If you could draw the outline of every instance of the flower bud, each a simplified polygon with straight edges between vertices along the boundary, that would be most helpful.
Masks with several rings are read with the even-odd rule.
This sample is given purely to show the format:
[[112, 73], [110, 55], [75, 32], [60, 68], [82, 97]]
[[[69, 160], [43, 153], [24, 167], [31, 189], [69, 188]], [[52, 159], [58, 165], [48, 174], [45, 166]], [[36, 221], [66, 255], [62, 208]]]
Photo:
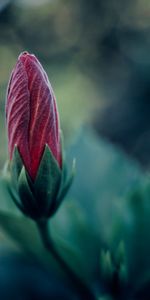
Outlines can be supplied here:
[[61, 157], [60, 134], [59, 116], [58, 115], [55, 97], [47, 76], [43, 68], [35, 56], [24, 51], [19, 57], [16, 65], [12, 73], [7, 92], [6, 115], [8, 134], [8, 144], [10, 159], [11, 161], [13, 154], [15, 145], [17, 145], [20, 155], [27, 171], [33, 181], [35, 180], [45, 146], [47, 144], [58, 163], [58, 164], [61, 169]]
[[6, 113], [6, 118], [8, 134], [8, 144], [10, 159], [6, 174], [8, 188], [12, 198], [22, 212], [33, 219], [38, 220], [50, 217], [57, 209], [65, 195], [72, 181], [72, 177], [67, 178], [65, 165], [62, 156], [59, 119], [55, 97], [46, 73], [41, 65], [35, 56], [24, 51], [19, 57], [10, 79], [7, 92]]

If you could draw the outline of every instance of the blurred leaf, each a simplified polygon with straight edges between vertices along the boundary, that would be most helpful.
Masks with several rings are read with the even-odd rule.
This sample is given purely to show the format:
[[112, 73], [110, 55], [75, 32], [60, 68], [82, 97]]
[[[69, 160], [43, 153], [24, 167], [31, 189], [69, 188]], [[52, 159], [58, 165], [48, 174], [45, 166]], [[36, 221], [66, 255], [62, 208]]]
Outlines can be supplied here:
[[[68, 164], [74, 156], [76, 159], [76, 175], [72, 186], [68, 195], [68, 200], [63, 203], [54, 219], [53, 217], [52, 226], [53, 232], [58, 235], [71, 244], [73, 248], [77, 249], [81, 252], [82, 260], [82, 265], [89, 280], [93, 280], [99, 276], [99, 254], [104, 246], [112, 250], [114, 255], [118, 248], [119, 243], [124, 240], [118, 228], [126, 200], [126, 195], [138, 186], [144, 177], [140, 168], [136, 162], [131, 160], [121, 151], [105, 141], [98, 139], [88, 128], [84, 128], [80, 133], [76, 140], [68, 152]], [[117, 239], [115, 236], [117, 229], [118, 231]], [[125, 209], [126, 216], [128, 219], [128, 213]], [[121, 253], [116, 255], [120, 255], [121, 260]], [[123, 266], [121, 272], [123, 272]]]
[[123, 263], [124, 263], [125, 259], [125, 248], [124, 243], [122, 240], [119, 244], [118, 248], [116, 252], [116, 257], [115, 258], [117, 265], [119, 265]]
[[144, 278], [150, 269], [150, 255], [149, 257], [150, 249], [150, 238], [149, 234], [150, 220], [150, 182], [149, 177], [140, 182], [138, 187], [134, 190], [130, 192], [128, 196], [125, 200], [124, 204], [116, 221], [116, 226], [114, 229], [113, 243], [118, 241], [120, 238], [124, 240], [125, 249], [126, 257], [126, 262], [128, 270], [128, 279], [131, 285], [135, 285]]
[[[93, 133], [89, 131], [89, 128], [85, 128], [79, 135], [74, 143], [68, 152], [69, 161], [70, 163], [74, 156], [76, 159], [76, 175], [72, 186], [68, 195], [68, 198], [72, 199], [71, 206], [73, 202], [77, 210], [75, 219], [79, 215], [83, 215], [92, 230], [95, 230], [96, 235], [98, 234], [101, 239], [108, 243], [112, 233], [112, 224], [120, 209], [122, 198], [140, 182], [143, 177], [142, 173], [138, 165], [133, 161], [128, 159], [126, 155], [114, 147], [110, 144], [98, 139]], [[56, 217], [57, 226], [62, 222], [61, 217], [61, 209], [63, 215], [66, 207], [62, 206], [65, 208], [60, 208], [59, 218]], [[66, 236], [69, 235], [70, 226], [67, 226]], [[66, 222], [64, 224], [60, 224], [60, 232], [62, 231], [62, 227], [66, 226]], [[73, 219], [70, 216], [70, 221]], [[75, 213], [72, 208], [73, 213]]]
[[[42, 260], [48, 260], [48, 254], [45, 250], [43, 246], [39, 235], [36, 226], [36, 224], [28, 218], [21, 216], [16, 216], [12, 214], [6, 213], [2, 213], [1, 211], [0, 216], [0, 223], [1, 229], [5, 231], [9, 236], [12, 239], [20, 246], [22, 250], [28, 253], [32, 253], [38, 257], [41, 255]], [[41, 254], [44, 250], [46, 257], [46, 258], [42, 255]]]
[[[57, 270], [57, 272], [64, 276], [65, 275], [64, 270], [61, 270], [60, 267], [43, 245], [35, 223], [28, 218], [24, 217], [16, 216], [9, 214], [0, 213], [0, 226], [3, 231], [7, 233], [8, 236], [16, 242], [21, 250], [32, 257], [33, 259], [37, 259], [47, 268], [53, 269]], [[77, 254], [75, 253], [74, 249], [72, 249], [64, 242], [59, 239], [59, 242], [56, 237], [55, 242], [55, 244], [57, 249], [61, 256], [65, 251], [65, 254], [68, 258], [68, 260], [74, 260], [74, 264], [78, 264], [78, 269], [80, 264], [78, 260]]]
[[[53, 240], [57, 242], [57, 239], [63, 240], [78, 254], [78, 258], [80, 262], [80, 267], [74, 260], [69, 258], [66, 252], [62, 253], [64, 258], [80, 276], [84, 278], [86, 281], [91, 282], [93, 281], [95, 274], [95, 267], [96, 265], [98, 270], [97, 260], [100, 249], [98, 238], [95, 234], [87, 220], [86, 216], [79, 206], [72, 200], [68, 200], [63, 203], [58, 212], [53, 218], [51, 222], [51, 228]], [[91, 255], [94, 253], [97, 255]], [[63, 226], [60, 228], [61, 224]]]
[[76, 141], [69, 151], [69, 157], [76, 157], [76, 163], [77, 173], [73, 184], [69, 194], [71, 198], [75, 198], [88, 217], [89, 222], [96, 226], [95, 228], [104, 240], [107, 241], [111, 235], [112, 224], [119, 209], [121, 204], [121, 199], [130, 191], [137, 186], [144, 176], [143, 175], [138, 164], [112, 145], [100, 139], [89, 130], [89, 128], [85, 128], [81, 132]]
[[114, 271], [114, 267], [112, 261], [111, 254], [107, 249], [106, 253], [103, 249], [101, 252], [100, 259], [100, 267], [102, 275], [104, 278], [105, 279], [110, 281], [112, 278]]

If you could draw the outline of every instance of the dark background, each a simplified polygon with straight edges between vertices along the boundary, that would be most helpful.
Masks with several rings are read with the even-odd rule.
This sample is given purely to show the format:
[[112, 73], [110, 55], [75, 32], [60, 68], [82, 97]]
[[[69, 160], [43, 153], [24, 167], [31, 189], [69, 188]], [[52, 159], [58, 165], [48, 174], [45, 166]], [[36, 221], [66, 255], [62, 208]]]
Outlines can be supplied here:
[[[119, 263], [113, 260], [118, 250], [120, 242], [124, 242], [125, 259], [122, 263], [125, 271], [127, 270], [129, 289], [125, 289], [133, 299], [150, 299], [149, 282], [150, 258], [149, 260], [150, 246], [149, 230], [150, 224], [150, 197], [149, 178], [143, 170], [149, 170], [150, 160], [150, 122], [149, 118], [150, 106], [150, 2], [146, 0], [128, 0], [124, 1], [110, 0], [17, 0], [12, 1], [0, 0], [0, 167], [2, 168], [7, 157], [7, 138], [5, 124], [5, 95], [10, 74], [21, 51], [27, 51], [35, 54], [43, 65], [49, 77], [56, 95], [65, 142], [68, 166], [74, 156], [76, 160], [76, 175], [71, 189], [55, 216], [50, 220], [52, 232], [52, 237], [58, 247], [61, 255], [77, 273], [100, 291], [103, 278], [102, 272], [103, 264], [100, 258], [103, 250], [113, 268]], [[6, 248], [14, 251], [23, 250], [35, 259], [36, 257], [51, 268], [52, 264], [48, 261], [48, 257], [37, 241], [37, 233], [33, 229], [28, 219], [18, 217], [19, 212], [7, 192], [3, 179], [0, 180], [0, 223], [1, 227], [0, 238], [3, 255]], [[57, 295], [59, 284], [62, 295], [70, 298], [70, 290], [63, 286], [63, 280], [55, 278], [54, 274], [46, 274], [37, 266], [25, 261], [16, 259], [4, 260], [0, 253], [0, 275], [4, 280], [5, 286], [9, 286], [16, 293], [17, 289], [18, 277], [20, 277], [20, 284], [27, 282], [22, 291], [27, 290], [31, 286], [31, 292], [39, 295], [37, 285], [41, 279], [46, 284], [45, 289], [40, 291], [43, 299], [43, 293]], [[143, 295], [144, 287], [148, 288], [149, 293], [147, 298]], [[142, 296], [133, 298], [134, 293]], [[16, 269], [16, 276], [11, 276]], [[128, 295], [124, 299], [131, 299]], [[54, 281], [50, 284], [52, 276]]]
[[6, 136], [4, 130], [4, 113], [6, 86], [12, 69], [20, 52], [26, 50], [37, 55], [47, 71], [57, 98], [63, 129], [66, 137], [70, 138], [83, 123], [91, 123], [99, 134], [120, 145], [139, 160], [147, 167], [149, 163], [150, 142], [149, 115], [150, 102], [149, 98], [150, 90], [150, 60], [149, 55], [150, 51], [150, 5], [148, 0], [135, 1], [97, 0], [70, 0], [32, 1], [23, 0], [17, 1], [1, 0], [0, 6], [0, 107], [1, 115], [0, 119], [1, 137], [1, 165], [6, 155]]

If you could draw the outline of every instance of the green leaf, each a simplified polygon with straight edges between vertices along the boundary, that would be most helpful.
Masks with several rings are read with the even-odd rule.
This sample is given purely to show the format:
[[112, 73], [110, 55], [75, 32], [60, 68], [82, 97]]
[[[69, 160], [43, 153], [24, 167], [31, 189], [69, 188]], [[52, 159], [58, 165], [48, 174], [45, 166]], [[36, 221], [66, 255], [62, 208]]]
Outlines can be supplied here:
[[137, 163], [131, 159], [117, 148], [109, 143], [99, 138], [87, 127], [82, 130], [76, 140], [69, 149], [67, 156], [71, 162], [73, 156], [76, 158], [77, 167], [76, 176], [67, 196], [77, 202], [88, 216], [89, 223], [93, 225], [95, 231], [103, 241], [105, 244], [110, 243], [114, 228], [113, 224], [116, 222], [124, 204], [125, 200], [124, 198], [130, 190], [136, 187], [141, 180], [145, 177]]
[[120, 284], [126, 284], [128, 279], [128, 274], [127, 265], [126, 267], [125, 263], [122, 263], [120, 266], [118, 273], [120, 282]]
[[[82, 266], [82, 255], [78, 248], [73, 246], [73, 245], [60, 237], [56, 232], [52, 231], [52, 233], [51, 235], [56, 249], [59, 254], [63, 259], [78, 276], [80, 278], [84, 281], [87, 281], [86, 275], [83, 271]], [[79, 271], [80, 269], [80, 273]]]
[[70, 247], [75, 250], [76, 253], [79, 253], [78, 258], [79, 256], [80, 265], [75, 263], [74, 259], [71, 260], [67, 255], [67, 252], [63, 254], [65, 259], [76, 271], [78, 275], [82, 277], [86, 281], [91, 283], [95, 265], [98, 266], [99, 258], [100, 246], [97, 239], [93, 233], [93, 229], [90, 225], [86, 216], [79, 206], [71, 199], [66, 200], [62, 204], [58, 211], [51, 220], [51, 225], [52, 235], [55, 243], [57, 235], [61, 240], [65, 240], [66, 244], [69, 244]]
[[[15, 241], [22, 251], [23, 251], [29, 255], [32, 255], [33, 258], [36, 259], [40, 260], [45, 266], [52, 267], [57, 265], [50, 253], [44, 247], [42, 242], [35, 222], [26, 217], [14, 216], [10, 214], [0, 213], [0, 226], [3, 231], [13, 240]], [[58, 265], [57, 268], [59, 268]]]
[[[67, 154], [68, 164], [72, 161], [72, 157], [75, 157], [77, 162], [77, 171], [72, 185], [65, 200], [52, 220], [58, 235], [64, 239], [70, 244], [78, 249], [82, 256], [82, 271], [89, 280], [93, 281], [93, 274], [97, 274], [97, 270], [99, 265], [99, 256], [102, 249], [110, 249], [114, 260], [116, 253], [116, 245], [118, 246], [121, 240], [124, 240], [124, 236], [125, 232], [119, 222], [124, 219], [130, 224], [130, 210], [124, 209], [127, 193], [138, 185], [145, 177], [137, 163], [131, 159], [117, 148], [99, 138], [90, 131], [89, 128], [85, 128], [80, 134], [69, 149]], [[125, 239], [125, 253], [128, 257], [127, 245], [127, 242]], [[129, 225], [129, 233], [131, 228]]]
[[113, 265], [110, 251], [107, 250], [106, 252], [103, 250], [102, 249], [100, 256], [100, 268], [102, 276], [107, 280], [111, 280], [113, 275], [114, 270], [114, 266]]
[[[44, 246], [40, 236], [35, 222], [28, 218], [23, 216], [16, 216], [9, 213], [0, 213], [0, 227], [3, 232], [6, 233], [9, 238], [14, 241], [19, 248], [31, 258], [33, 259], [37, 259], [43, 264], [45, 268], [52, 270], [54, 269], [57, 272], [67, 280], [67, 276], [64, 269], [63, 271], [60, 266], [50, 253], [50, 252], [46, 250]], [[81, 263], [78, 259], [78, 254], [71, 248], [67, 245], [68, 244], [57, 236], [55, 240], [55, 245], [60, 255], [65, 255], [65, 257], [68, 257], [79, 267]]]
[[116, 255], [115, 260], [117, 265], [120, 266], [120, 264], [124, 263], [125, 261], [125, 247], [123, 239], [122, 242], [121, 240], [117, 249], [116, 253], [115, 257]]

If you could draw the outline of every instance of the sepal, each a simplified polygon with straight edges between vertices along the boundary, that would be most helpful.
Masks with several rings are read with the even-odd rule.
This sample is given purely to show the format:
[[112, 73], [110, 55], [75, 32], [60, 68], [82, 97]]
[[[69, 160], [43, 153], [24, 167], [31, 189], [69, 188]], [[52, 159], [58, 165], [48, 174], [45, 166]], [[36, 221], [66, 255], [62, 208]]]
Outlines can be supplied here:
[[38, 218], [39, 213], [37, 208], [36, 201], [36, 200], [33, 195], [30, 188], [27, 177], [25, 167], [23, 166], [18, 179], [18, 190], [19, 196], [21, 200], [24, 209], [24, 213], [34, 219]]
[[10, 163], [9, 164], [10, 169], [11, 173], [12, 180], [15, 187], [17, 186], [18, 179], [20, 175], [21, 169], [22, 171], [23, 163], [19, 153], [17, 146], [15, 144], [15, 146], [12, 159]]
[[42, 157], [38, 172], [34, 183], [33, 184], [34, 195], [38, 202], [38, 206], [42, 209], [43, 208], [45, 208], [45, 213], [49, 215], [51, 215], [51, 208], [54, 202], [56, 201], [58, 193], [60, 188], [62, 177], [62, 172], [58, 165], [58, 164], [51, 151], [48, 146], [47, 144], [45, 147], [44, 153]]
[[8, 161], [7, 161], [4, 166], [2, 173], [2, 177], [3, 185], [8, 192], [11, 198], [14, 202], [17, 207], [23, 212], [24, 212], [24, 210], [18, 194], [18, 192], [14, 186], [14, 182], [13, 179], [14, 179], [11, 175], [10, 168], [11, 170], [10, 166], [10, 162]]
[[65, 164], [66, 163], [64, 163], [62, 171], [62, 178], [60, 187], [58, 195], [57, 200], [54, 204], [53, 210], [53, 214], [55, 213], [61, 203], [63, 199], [66, 195], [69, 190], [70, 186], [71, 187], [75, 174], [75, 172], [76, 168], [75, 170], [76, 163], [74, 158], [72, 165], [71, 175], [70, 173], [68, 176], [67, 172], [67, 168]]
[[63, 160], [62, 169], [60, 169], [59, 165], [48, 146], [49, 145], [45, 145], [44, 151], [39, 167], [35, 180], [33, 181], [29, 175], [23, 163], [19, 152], [17, 146], [15, 147], [12, 161], [7, 164], [7, 167], [5, 167], [4, 176], [7, 177], [7, 183], [8, 189], [12, 199], [20, 210], [26, 215], [30, 217], [35, 220], [38, 220], [48, 218], [55, 213], [66, 194], [72, 182], [74, 176], [74, 172], [75, 166], [73, 162], [72, 174], [68, 177], [65, 163]]

